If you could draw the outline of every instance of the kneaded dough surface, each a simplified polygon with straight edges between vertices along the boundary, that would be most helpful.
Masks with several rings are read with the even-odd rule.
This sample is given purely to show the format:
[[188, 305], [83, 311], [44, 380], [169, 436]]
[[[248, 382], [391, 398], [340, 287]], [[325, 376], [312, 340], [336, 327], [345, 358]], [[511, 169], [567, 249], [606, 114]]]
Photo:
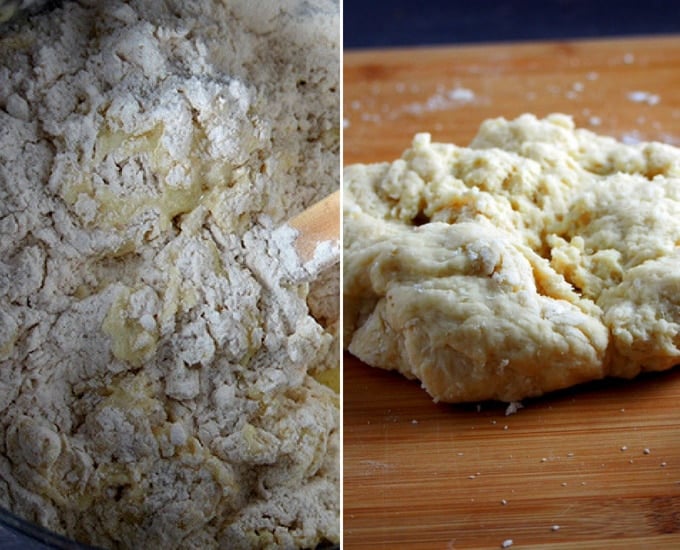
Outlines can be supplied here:
[[527, 114], [509, 122], [502, 118], [485, 121], [469, 147], [432, 142], [429, 133], [416, 134], [411, 147], [395, 162], [346, 166], [344, 173], [344, 341], [350, 352], [371, 366], [397, 370], [410, 378], [417, 378], [436, 401], [458, 402], [491, 399], [513, 401], [607, 376], [632, 377], [643, 371], [664, 370], [680, 363], [680, 149], [658, 143], [625, 144], [574, 126], [570, 117], [556, 113], [543, 119]]

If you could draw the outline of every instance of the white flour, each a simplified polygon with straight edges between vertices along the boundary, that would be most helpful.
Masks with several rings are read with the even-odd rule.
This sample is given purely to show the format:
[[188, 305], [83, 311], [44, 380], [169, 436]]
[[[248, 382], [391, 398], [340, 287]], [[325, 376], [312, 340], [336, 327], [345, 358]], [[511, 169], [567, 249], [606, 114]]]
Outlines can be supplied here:
[[[339, 175], [338, 4], [332, 0], [269, 2], [96, 1], [73, 2], [0, 35], [0, 504], [25, 518], [84, 541], [108, 547], [197, 548], [307, 547], [339, 538], [338, 395], [309, 375], [337, 365], [337, 306], [325, 287], [293, 284], [287, 279], [273, 228], [336, 188]], [[323, 281], [338, 277], [335, 269]]]

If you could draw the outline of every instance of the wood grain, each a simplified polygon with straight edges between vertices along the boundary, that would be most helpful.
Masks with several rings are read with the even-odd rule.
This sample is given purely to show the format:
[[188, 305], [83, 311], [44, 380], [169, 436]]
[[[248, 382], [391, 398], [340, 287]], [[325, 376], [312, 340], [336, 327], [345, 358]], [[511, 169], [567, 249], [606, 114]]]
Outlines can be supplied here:
[[[514, 548], [680, 548], [680, 369], [628, 381], [608, 380], [530, 400], [517, 414], [506, 416], [503, 403], [457, 406], [436, 404], [413, 382], [393, 373], [370, 368], [346, 353], [344, 360], [344, 528], [343, 549], [500, 548], [504, 540], [512, 539]], [[528, 111], [541, 116], [555, 111], [572, 114], [578, 125], [625, 140], [658, 140], [680, 145], [680, 37], [647, 39], [420, 49], [345, 53], [344, 66], [344, 163], [387, 161], [399, 156], [416, 132], [429, 131], [435, 140], [465, 144], [473, 137], [482, 119], [499, 116], [511, 118]]]

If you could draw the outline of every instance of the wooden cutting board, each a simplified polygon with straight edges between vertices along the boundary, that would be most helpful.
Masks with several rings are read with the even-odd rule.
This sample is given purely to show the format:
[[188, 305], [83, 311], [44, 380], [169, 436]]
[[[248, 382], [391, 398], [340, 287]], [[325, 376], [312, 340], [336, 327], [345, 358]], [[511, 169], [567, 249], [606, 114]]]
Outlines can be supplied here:
[[[498, 548], [511, 539], [513, 548], [680, 548], [680, 368], [630, 381], [604, 381], [526, 401], [522, 410], [506, 417], [504, 404], [486, 403], [461, 406], [434, 404], [416, 383], [393, 373], [370, 368], [346, 353], [344, 363], [344, 549], [427, 549]], [[435, 140], [467, 144], [485, 118], [501, 116], [511, 118], [528, 111], [542, 116], [554, 111], [572, 114], [577, 124], [627, 141], [658, 140], [680, 146], [680, 36], [649, 39], [349, 52], [344, 57], [344, 164], [393, 160], [409, 145], [414, 132], [429, 131]]]

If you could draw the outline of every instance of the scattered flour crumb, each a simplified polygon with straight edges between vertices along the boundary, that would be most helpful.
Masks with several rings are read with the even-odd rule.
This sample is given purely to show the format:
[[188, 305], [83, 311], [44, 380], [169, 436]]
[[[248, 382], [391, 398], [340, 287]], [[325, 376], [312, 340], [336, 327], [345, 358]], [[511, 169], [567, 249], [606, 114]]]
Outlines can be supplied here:
[[[634, 145], [642, 142], [643, 138], [640, 133], [636, 130], [622, 134], [621, 139], [622, 143], [629, 145]], [[625, 412], [625, 408], [621, 408], [620, 412]]]
[[414, 114], [451, 109], [467, 104], [472, 103], [476, 100], [476, 94], [470, 89], [457, 86], [450, 90], [440, 90], [426, 99], [425, 102], [416, 102], [406, 105], [403, 110], [409, 113]]
[[514, 401], [509, 403], [505, 411], [505, 416], [509, 416], [517, 413], [523, 406], [521, 402], [517, 401]]
[[383, 120], [382, 119], [380, 115], [376, 113], [369, 113], [365, 112], [361, 114], [361, 118], [363, 121], [370, 122], [379, 123]]
[[456, 87], [448, 92], [449, 99], [462, 102], [471, 102], [475, 100], [476, 96], [474, 92], [469, 89], [460, 87]]
[[646, 91], [641, 91], [632, 91], [627, 94], [627, 98], [631, 101], [637, 103], [645, 103], [649, 105], [657, 105], [660, 101], [660, 96]]
[[511, 539], [505, 539], [501, 544], [501, 548], [510, 548], [513, 544], [513, 540]]

